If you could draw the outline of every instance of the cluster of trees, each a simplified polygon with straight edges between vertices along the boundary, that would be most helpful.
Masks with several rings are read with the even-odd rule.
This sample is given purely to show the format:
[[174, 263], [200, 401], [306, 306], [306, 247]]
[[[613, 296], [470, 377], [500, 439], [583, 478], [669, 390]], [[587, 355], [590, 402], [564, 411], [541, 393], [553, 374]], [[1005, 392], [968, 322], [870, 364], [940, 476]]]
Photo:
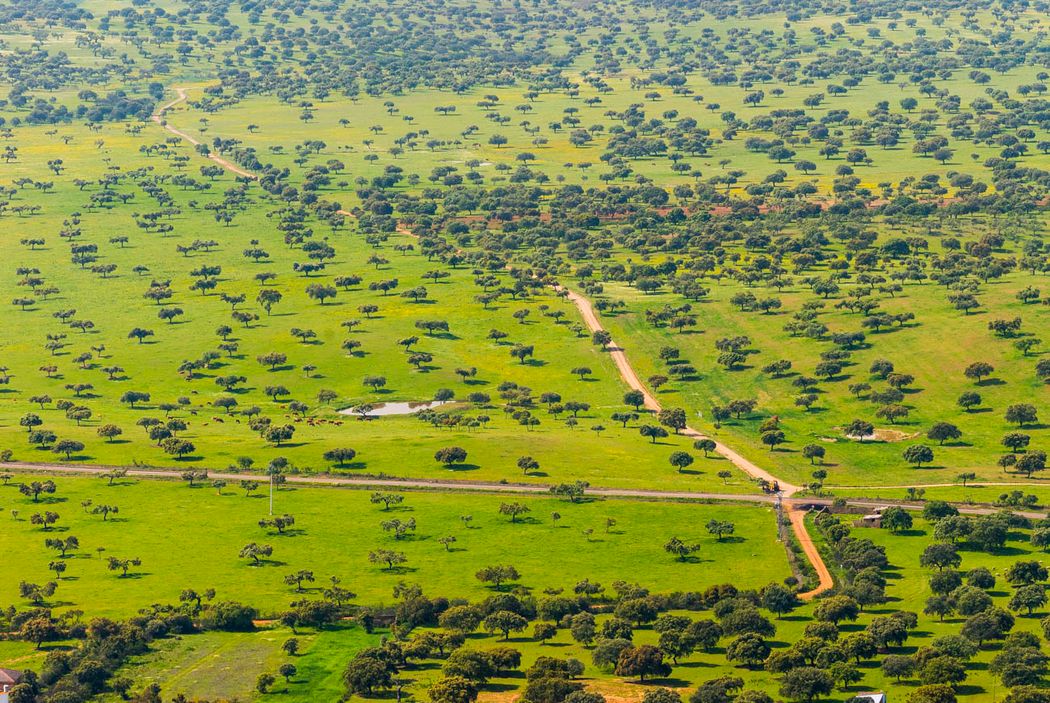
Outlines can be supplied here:
[[155, 605], [142, 609], [139, 615], [124, 621], [96, 617], [84, 622], [77, 611], [68, 611], [60, 615], [53, 614], [51, 609], [43, 605], [22, 609], [9, 608], [0, 619], [3, 629], [37, 645], [58, 640], [75, 640], [79, 646], [51, 651], [40, 671], [26, 671], [21, 681], [8, 692], [13, 703], [43, 703], [47, 701], [62, 700], [77, 703], [90, 700], [103, 693], [113, 693], [127, 698], [134, 682], [120, 674], [120, 669], [131, 656], [144, 654], [155, 640], [179, 637], [207, 630], [222, 631], [248, 631], [254, 628], [253, 621], [258, 615], [254, 608], [230, 601], [214, 601], [215, 592], [210, 589], [200, 593], [189, 588], [181, 593], [179, 604]]

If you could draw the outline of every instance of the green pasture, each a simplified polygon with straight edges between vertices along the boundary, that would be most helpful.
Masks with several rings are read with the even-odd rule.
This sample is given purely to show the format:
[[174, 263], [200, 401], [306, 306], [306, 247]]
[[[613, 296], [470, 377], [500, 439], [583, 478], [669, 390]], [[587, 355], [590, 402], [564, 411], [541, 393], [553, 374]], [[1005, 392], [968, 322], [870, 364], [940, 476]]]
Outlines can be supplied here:
[[[988, 328], [989, 320], [1022, 318], [1024, 334], [1040, 338], [1048, 326], [1048, 307], [1022, 304], [1015, 296], [1023, 288], [1045, 286], [1045, 277], [1018, 271], [983, 285], [978, 296], [982, 306], [968, 315], [952, 308], [945, 288], [933, 282], [909, 283], [896, 295], [877, 294], [882, 313], [914, 313], [915, 319], [904, 325], [866, 333], [865, 345], [855, 351], [842, 373], [816, 384], [818, 400], [808, 411], [793, 404], [800, 391], [791, 384], [800, 375], [813, 376], [821, 352], [834, 348], [830, 343], [790, 335], [782, 329], [805, 302], [820, 298], [797, 282], [781, 291], [746, 286], [726, 278], [706, 283], [711, 295], [692, 306], [698, 325], [682, 333], [647, 322], [643, 311], [688, 302], [668, 291], [646, 294], [621, 284], [604, 283], [604, 294], [628, 304], [625, 312], [603, 316], [602, 321], [624, 347], [642, 378], [667, 372], [657, 353], [664, 346], [676, 347], [699, 372], [699, 380], [668, 383], [657, 394], [664, 406], [686, 406], [698, 425], [791, 481], [806, 483], [814, 466], [802, 456], [802, 446], [820, 443], [826, 450], [827, 483], [840, 486], [907, 485], [954, 482], [960, 473], [976, 473], [980, 481], [1025, 481], [1023, 474], [1004, 474], [995, 462], [1008, 450], [999, 443], [1005, 434], [1019, 430], [1031, 436], [1031, 448], [1044, 450], [1047, 437], [1045, 419], [1021, 429], [1003, 417], [1009, 404], [1030, 403], [1041, 409], [1046, 390], [1035, 376], [1035, 364], [1047, 351], [1040, 345], [1026, 355], [1012, 346], [1015, 340], [998, 338]], [[913, 375], [916, 381], [904, 391], [908, 417], [894, 424], [874, 417], [877, 406], [847, 390], [851, 384], [865, 382], [878, 389], [886, 386], [868, 373], [875, 359], [891, 360], [897, 372]], [[833, 332], [859, 331], [862, 315], [834, 307], [853, 286], [847, 281], [839, 295], [827, 299], [817, 318]], [[729, 372], [717, 363], [716, 340], [746, 334], [756, 351], [743, 366]], [[731, 420], [716, 429], [710, 417], [710, 407], [749, 397], [759, 402], [752, 419]], [[783, 307], [772, 313], [742, 312], [729, 301], [735, 294], [743, 292], [782, 299]], [[856, 418], [873, 421], [878, 429], [895, 432], [891, 440], [861, 441], [849, 440], [840, 429]], [[771, 452], [760, 442], [758, 428], [763, 418], [779, 417], [788, 441]], [[915, 469], [900, 456], [910, 444], [927, 444], [934, 449], [934, 462]], [[935, 422], [952, 422], [963, 432], [961, 439], [940, 444], [925, 437]], [[980, 361], [992, 364], [995, 373], [978, 384], [962, 373], [969, 364]], [[760, 369], [782, 358], [794, 364], [790, 373], [778, 379]], [[955, 403], [967, 391], [979, 392], [982, 405], [967, 412]], [[903, 234], [888, 226], [880, 231], [880, 241]], [[929, 238], [931, 252], [939, 249], [938, 237]]]
[[[883, 675], [878, 666], [884, 654], [911, 654], [943, 635], [956, 634], [964, 619], [949, 617], [942, 622], [921, 613], [926, 599], [931, 595], [927, 582], [931, 570], [919, 566], [919, 555], [932, 540], [932, 527], [919, 519], [913, 529], [896, 536], [885, 530], [857, 530], [855, 534], [886, 546], [891, 562], [886, 604], [868, 608], [857, 621], [840, 624], [842, 636], [863, 630], [872, 618], [903, 609], [919, 613], [920, 622], [903, 647], [895, 647], [860, 666], [863, 679], [824, 700], [836, 700], [862, 691], [879, 690], [895, 698], [905, 698], [918, 684], [909, 678], [900, 683]], [[223, 636], [222, 643], [237, 642], [243, 668], [232, 672], [225, 657], [196, 656], [186, 672], [177, 667], [185, 647], [206, 655], [222, 646], [217, 635], [189, 636], [176, 646], [166, 643], [128, 669], [138, 682], [158, 681], [165, 690], [203, 696], [240, 691], [245, 698], [253, 698], [252, 687], [258, 673], [275, 670], [280, 660], [276, 647], [291, 633], [277, 628], [250, 635]], [[471, 634], [466, 647], [482, 649], [506, 644], [523, 652], [523, 671], [539, 656], [575, 657], [587, 665], [583, 680], [588, 689], [600, 692], [612, 700], [639, 701], [647, 686], [658, 685], [680, 689], [684, 696], [701, 682], [727, 675], [741, 677], [747, 686], [778, 696], [778, 677], [765, 672], [732, 665], [725, 660], [725, 641], [709, 653], [699, 652], [681, 659], [667, 679], [642, 685], [635, 680], [625, 680], [592, 666], [590, 649], [572, 640], [567, 630], [560, 630], [555, 638], [543, 645], [522, 634], [505, 643], [500, 635]], [[302, 634], [305, 654], [292, 660], [302, 673], [290, 683], [279, 681], [270, 697], [291, 701], [308, 700], [304, 690], [341, 691], [331, 680], [362, 643], [364, 635], [358, 628]], [[995, 605], [1005, 607], [1013, 589], [1004, 580], [1005, 569], [1015, 560], [1042, 556], [1028, 546], [1025, 531], [1016, 531], [1001, 555], [963, 550], [962, 571], [981, 566], [989, 568], [999, 581], [991, 592]], [[967, 678], [956, 690], [960, 701], [984, 701], [1004, 694], [1002, 684], [986, 668], [998, 651], [998, 644], [986, 645], [967, 667]], [[774, 622], [778, 633], [769, 641], [775, 650], [786, 648], [803, 636], [804, 627], [813, 621], [812, 606], [806, 606]], [[401, 672], [409, 682], [405, 693], [424, 700], [427, 686], [441, 678], [440, 660], [427, 660]], [[498, 701], [517, 692], [522, 684], [521, 674], [493, 679], [482, 691], [480, 701]], [[1015, 629], [1040, 633], [1039, 619], [1046, 614], [1038, 611], [1032, 616], [1017, 616]], [[636, 628], [634, 642], [655, 644], [659, 636], [649, 627]], [[746, 568], [732, 570], [734, 576], [750, 576], [757, 561], [748, 559]], [[710, 612], [678, 612], [693, 618], [711, 618]], [[325, 663], [321, 672], [313, 671], [317, 660]], [[222, 683], [210, 683], [223, 672]], [[609, 616], [599, 616], [599, 624]]]
[[[788, 187], [804, 180], [813, 182], [825, 197], [830, 195], [836, 168], [845, 164], [845, 151], [829, 159], [818, 154], [821, 142], [793, 144], [797, 159], [811, 160], [818, 168], [808, 175], [744, 147], [747, 137], [776, 138], [767, 131], [743, 130], [730, 140], [721, 140], [722, 112], [729, 110], [746, 120], [778, 110], [803, 109], [803, 98], [823, 90], [823, 85], [754, 85], [752, 90], [784, 89], [783, 96], [770, 96], [756, 107], [742, 103], [748, 91], [736, 86], [713, 85], [701, 76], [691, 75], [688, 83], [693, 95], [676, 95], [664, 88], [659, 99], [645, 98], [654, 86], [632, 88], [626, 77], [609, 79], [612, 92], [600, 93], [583, 83], [576, 98], [556, 92], [525, 99], [520, 88], [477, 88], [462, 94], [432, 90], [397, 96], [362, 97], [354, 101], [335, 97], [313, 102], [309, 121], [300, 119], [303, 110], [266, 96], [251, 97], [221, 111], [205, 113], [183, 104], [169, 112], [169, 122], [204, 142], [214, 137], [234, 138], [258, 150], [261, 160], [297, 171], [295, 146], [307, 140], [322, 140], [327, 146], [312, 162], [336, 158], [345, 163], [352, 178], [338, 179], [328, 190], [336, 200], [351, 201], [354, 178], [378, 176], [390, 165], [421, 176], [420, 186], [401, 185], [411, 192], [431, 184], [426, 180], [434, 168], [454, 167], [461, 176], [472, 170], [468, 163], [476, 160], [485, 185], [505, 185], [521, 163], [546, 176], [550, 185], [567, 184], [601, 187], [600, 173], [608, 171], [600, 159], [611, 128], [621, 122], [604, 114], [640, 104], [647, 117], [658, 119], [671, 110], [680, 118], [692, 118], [719, 140], [707, 154], [682, 158], [702, 180], [736, 169], [745, 172], [733, 187], [738, 193], [780, 168], [788, 173]], [[847, 147], [864, 147], [873, 163], [854, 167], [862, 187], [879, 194], [882, 182], [895, 185], [905, 178], [937, 173], [945, 183], [948, 172], [962, 172], [982, 177], [983, 161], [998, 154], [999, 147], [953, 140], [954, 158], [944, 163], [913, 153], [911, 136], [904, 134], [899, 145], [887, 148], [850, 142], [848, 128], [838, 130]], [[879, 102], [888, 99], [892, 110], [902, 112], [898, 101], [911, 97], [920, 101], [912, 117], [935, 106], [935, 99], [921, 95], [915, 86], [879, 85], [871, 79], [841, 96], [829, 97], [821, 106], [804, 109], [818, 120], [830, 110], [845, 110], [861, 118]], [[667, 157], [630, 159], [633, 171], [667, 188], [699, 180], [691, 172], [677, 173]], [[603, 128], [588, 145], [576, 146], [569, 142], [570, 128], [552, 129], [550, 124], [564, 118], [566, 109], [574, 111], [584, 129], [598, 124]], [[985, 93], [963, 73], [946, 82], [947, 89], [967, 103]], [[996, 79], [1004, 89], [1035, 80], [1036, 68], [1020, 67]], [[427, 133], [400, 154], [390, 152], [397, 138], [423, 129]], [[1046, 168], [1049, 157], [1034, 148], [1021, 162], [1026, 166]], [[511, 121], [499, 125], [485, 117], [493, 110]], [[495, 108], [477, 106], [487, 96], [500, 98]], [[508, 138], [506, 145], [489, 144], [494, 134]], [[435, 112], [436, 107], [454, 106], [456, 111], [445, 115]], [[535, 157], [523, 163], [517, 156], [525, 152]], [[461, 134], [470, 125], [478, 130], [466, 137]], [[946, 132], [943, 121], [951, 115], [941, 114], [940, 130]], [[584, 104], [590, 98], [600, 99], [599, 104]], [[190, 90], [190, 102], [201, 96]], [[432, 147], [425, 146], [431, 140], [442, 143]]]
[[[295, 487], [282, 488], [275, 494], [275, 513], [295, 516], [295, 527], [284, 535], [256, 524], [267, 516], [268, 502], [263, 489], [250, 497], [234, 482], [222, 489], [164, 481], [123, 479], [110, 486], [102, 479], [55, 475], [58, 491], [36, 503], [19, 493], [14, 482], [0, 490], [2, 545], [23, 554], [20, 568], [0, 573], [0, 593], [15, 603], [20, 580], [42, 583], [54, 578], [47, 565], [60, 557], [43, 544], [47, 538], [77, 536], [81, 548], [69, 556], [53, 605], [58, 610], [75, 607], [93, 615], [128, 616], [149, 603], [175, 603], [183, 588], [216, 589], [219, 599], [237, 600], [257, 607], [264, 616], [279, 612], [300, 595], [283, 582], [286, 575], [306, 568], [314, 573], [317, 582], [304, 584], [307, 594], [316, 597], [334, 575], [356, 595], [355, 602], [372, 606], [393, 604], [392, 588], [399, 582], [420, 583], [429, 595], [478, 599], [490, 591], [473, 576], [478, 569], [493, 564], [513, 564], [522, 574], [520, 584], [540, 594], [546, 588], [570, 588], [585, 577], [608, 586], [617, 579], [636, 581], [656, 592], [699, 589], [728, 579], [715, 565], [746, 561], [754, 565], [746, 576], [731, 579], [741, 585], [758, 586], [790, 576], [783, 547], [775, 541], [775, 517], [771, 508], [722, 504], [596, 500], [575, 504], [549, 497], [406, 492], [402, 504], [386, 510], [369, 502], [370, 491]], [[703, 545], [695, 563], [680, 563], [662, 550], [665, 542], [675, 536]], [[273, 556], [257, 567], [237, 555], [250, 541], [273, 546]], [[408, 557], [403, 567], [390, 569], [369, 562], [370, 551], [389, 548]], [[734, 536], [718, 541], [703, 528], [709, 519], [729, 520], [737, 525]], [[143, 560], [125, 579], [105, 568], [108, 556]], [[381, 527], [381, 522], [415, 520], [417, 528], [399, 540]], [[30, 523], [31, 514], [47, 510], [61, 515], [55, 527], [47, 531]], [[531, 511], [514, 521], [498, 512], [502, 503], [524, 503]], [[89, 512], [97, 505], [116, 505], [120, 512], [107, 520]], [[438, 538], [456, 537], [446, 550]], [[37, 480], [44, 476], [28, 474], [23, 478]]]
[[[138, 230], [133, 216], [152, 205], [137, 187], [119, 185], [134, 197], [111, 208], [83, 208], [96, 186], [76, 187], [71, 181], [109, 164], [123, 168], [169, 168], [164, 158], [139, 156], [138, 146], [153, 143], [159, 134], [130, 135], [113, 125], [96, 134], [69, 128], [27, 147], [25, 157], [6, 166], [12, 176], [42, 178], [45, 161], [61, 156], [66, 166], [37, 216], [6, 216], [9, 235], [0, 240], [0, 248], [14, 268], [34, 269], [61, 293], [8, 313], [12, 330], [1, 346], [11, 380], [0, 395], [0, 440], [21, 461], [48, 462], [66, 458], [29, 445], [19, 419], [27, 412], [38, 413], [47, 429], [87, 445], [73, 460], [97, 463], [224, 468], [239, 456], [253, 456], [258, 463], [280, 454], [306, 470], [332, 468], [321, 457], [330, 447], [353, 447], [359, 456], [348, 468], [358, 472], [437, 477], [451, 474], [432, 458], [440, 446], [462, 445], [470, 456], [454, 475], [485, 480], [526, 479], [516, 467], [518, 457], [530, 454], [542, 464], [530, 479], [742, 491], [752, 490], [741, 473], [727, 487], [717, 476], [720, 462], [699, 460], [687, 473], [676, 473], [666, 460], [674, 450], [692, 448], [679, 437], [653, 444], [638, 436], [637, 421], [624, 428], [608, 417], [622, 408], [623, 386], [610, 360], [583, 335], [569, 329], [578, 319], [573, 306], [545, 291], [513, 302], [508, 296], [485, 308], [472, 300], [481, 291], [467, 266], [450, 269], [429, 261], [417, 251], [398, 252], [394, 245], [416, 246], [410, 237], [397, 235], [375, 248], [352, 228], [331, 232], [323, 223], [310, 223], [337, 251], [324, 272], [306, 277], [291, 271], [294, 262], [307, 260], [301, 251], [287, 248], [268, 213], [279, 206], [251, 188], [248, 208], [227, 227], [215, 222], [204, 206], [235, 183], [228, 175], [215, 180], [211, 191], [196, 192], [170, 188], [181, 212], [167, 220], [175, 231], [162, 235]], [[489, 394], [493, 402], [464, 412], [492, 418], [482, 430], [435, 429], [410, 417], [388, 417], [366, 423], [334, 412], [366, 402], [429, 400], [443, 387], [463, 398], [475, 390]], [[501, 412], [498, 385], [507, 381], [590, 405], [571, 428], [541, 405], [532, 410], [542, 423], [529, 432]], [[165, 455], [135, 422], [161, 414], [187, 421], [185, 436], [198, 450], [180, 461]], [[68, 261], [57, 233], [71, 212], [80, 212], [81, 242], [98, 244], [99, 262], [116, 264], [116, 272], [103, 277]], [[255, 405], [276, 422], [296, 425], [294, 440], [280, 447], [267, 446], [236, 412]], [[234, 329], [227, 338], [240, 346], [188, 381], [177, 372], [180, 363], [218, 347], [216, 328], [225, 323]], [[28, 399], [45, 394], [55, 400], [76, 396], [65, 386], [83, 382], [94, 386], [74, 401], [91, 409], [94, 417], [78, 426], [52, 405], [37, 407]], [[307, 297], [305, 287], [345, 275], [360, 275], [362, 281], [321, 306]], [[192, 270], [204, 264], [222, 266], [218, 288], [207, 296], [189, 289]], [[268, 315], [254, 299], [263, 287], [253, 278], [262, 271], [278, 275], [266, 288], [284, 296]], [[169, 280], [176, 295], [160, 306], [142, 297], [152, 280]], [[421, 339], [411, 350], [429, 352], [434, 361], [415, 369], [397, 342], [411, 335]], [[231, 308], [218, 293], [247, 297], [236, 309], [261, 316], [247, 327], [231, 319]], [[51, 314], [69, 308], [95, 325], [87, 333], [70, 329]], [[414, 327], [417, 320], [448, 320], [451, 333], [430, 337]], [[0, 281], [0, 292], [10, 300], [27, 293], [13, 274]], [[152, 399], [133, 408], [118, 401], [126, 390], [150, 392]], [[176, 248], [204, 238], [218, 243], [210, 252], [177, 253]], [[293, 400], [308, 404], [311, 423], [291, 418], [286, 405]], [[509, 355], [514, 343], [534, 346], [534, 356], [523, 365]], [[400, 287], [388, 295], [368, 290], [369, 283], [397, 277]], [[256, 357], [277, 350], [289, 359], [271, 372]], [[224, 393], [214, 378], [231, 375], [247, 378], [233, 393]], [[114, 443], [97, 437], [98, 426], [113, 423], [125, 431]], [[231, 415], [210, 405], [217, 397], [233, 395], [239, 404]], [[415, 304], [398, 293], [420, 285], [427, 287], [428, 299]], [[270, 260], [253, 264], [241, 251], [259, 245], [270, 254]], [[65, 334], [65, 347], [53, 354], [44, 349], [47, 334]], [[386, 377], [387, 385], [376, 393], [361, 383], [370, 374]], [[185, 312], [171, 324], [157, 318], [158, 310], [175, 307]], [[134, 326], [154, 331], [141, 345], [126, 336]], [[333, 390], [339, 398], [326, 405], [315, 401], [319, 390]], [[290, 390], [275, 403], [264, 389], [279, 385]], [[190, 399], [175, 412], [158, 411], [157, 404]], [[297, 327], [317, 334], [302, 344], [290, 332]], [[18, 242], [39, 236], [46, 244], [33, 250]], [[437, 269], [450, 275], [434, 283], [423, 275]], [[362, 343], [351, 356], [342, 346], [347, 338]], [[492, 328], [509, 335], [498, 344], [487, 337]], [[569, 372], [581, 366], [592, 370], [584, 381]], [[351, 333], [341, 324], [352, 318], [362, 322]], [[455, 371], [461, 368], [477, 370], [466, 382]], [[378, 313], [360, 313], [359, 305], [379, 305]], [[511, 315], [524, 308], [531, 314], [522, 323]], [[125, 246], [108, 242], [113, 236], [128, 236]], [[101, 369], [122, 367], [113, 380]], [[375, 254], [388, 262], [377, 266], [367, 262]], [[24, 192], [14, 202], [38, 202]], [[93, 355], [86, 363], [74, 362], [82, 352]], [[67, 133], [75, 138], [67, 147], [60, 140]], [[40, 367], [57, 366], [50, 378]]]

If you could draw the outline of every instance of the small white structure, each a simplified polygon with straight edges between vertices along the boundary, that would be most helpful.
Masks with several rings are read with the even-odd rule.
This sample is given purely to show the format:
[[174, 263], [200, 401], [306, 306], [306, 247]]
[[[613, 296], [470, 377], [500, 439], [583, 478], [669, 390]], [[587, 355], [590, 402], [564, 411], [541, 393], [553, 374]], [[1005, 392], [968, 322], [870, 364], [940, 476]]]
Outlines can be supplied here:
[[21, 681], [23, 675], [22, 671], [0, 668], [0, 703], [8, 703], [10, 690]]
[[[863, 516], [853, 521], [854, 527], [864, 527], [881, 528], [882, 514], [886, 507], [880, 507], [874, 509], [872, 513]], [[866, 693], [859, 696], [873, 695], [883, 696], [882, 700], [875, 703], [885, 703], [885, 696], [881, 693]]]
[[887, 703], [887, 697], [885, 693], [879, 692], [865, 692], [856, 694], [851, 700], [854, 701], [863, 701], [866, 703]]

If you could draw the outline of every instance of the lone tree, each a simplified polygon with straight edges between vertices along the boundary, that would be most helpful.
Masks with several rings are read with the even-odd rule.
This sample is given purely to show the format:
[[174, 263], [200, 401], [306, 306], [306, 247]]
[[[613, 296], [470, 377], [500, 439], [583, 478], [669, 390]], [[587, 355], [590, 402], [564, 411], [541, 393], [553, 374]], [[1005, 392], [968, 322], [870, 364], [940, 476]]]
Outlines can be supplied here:
[[261, 565], [263, 557], [270, 557], [273, 551], [271, 545], [261, 545], [253, 542], [244, 546], [241, 550], [239, 556], [242, 558], [247, 558], [252, 560], [252, 565], [255, 566]]
[[855, 419], [848, 424], [844, 429], [846, 436], [857, 439], [863, 443], [867, 437], [873, 436], [875, 428], [873, 424], [865, 420]]
[[76, 440], [65, 439], [57, 441], [52, 450], [55, 453], [59, 453], [64, 454], [67, 460], [71, 460], [72, 454], [83, 451], [85, 447], [84, 443]]
[[693, 457], [686, 452], [681, 451], [677, 451], [672, 453], [669, 459], [670, 464], [680, 472], [687, 467], [691, 465], [694, 461]]
[[384, 503], [384, 512], [390, 509], [391, 505], [397, 505], [403, 502], [404, 496], [397, 494], [391, 493], [373, 492], [370, 497], [370, 503], [375, 504]]
[[529, 475], [529, 472], [538, 470], [540, 467], [540, 463], [530, 456], [522, 456], [517, 461], [517, 467], [522, 470], [525, 475]]
[[803, 447], [802, 452], [803, 456], [811, 461], [811, 465], [816, 464], [818, 459], [822, 465], [827, 450], [822, 445], [811, 444]]
[[498, 565], [485, 567], [475, 573], [475, 578], [484, 583], [491, 583], [498, 591], [503, 583], [519, 580], [520, 574], [514, 566], [508, 565]]
[[967, 367], [964, 371], [964, 375], [968, 378], [973, 379], [979, 386], [983, 378], [991, 375], [995, 368], [990, 364], [986, 362], [974, 362]]
[[733, 522], [714, 519], [710, 519], [706, 525], [706, 528], [709, 533], [715, 535], [717, 540], [721, 541], [724, 535], [732, 535], [735, 530], [735, 525]]
[[639, 427], [639, 432], [641, 436], [649, 438], [654, 445], [658, 439], [669, 437], [669, 433], [663, 428], [657, 425], [646, 424]]
[[925, 445], [911, 445], [905, 449], [902, 455], [905, 461], [920, 468], [922, 464], [932, 462], [934, 457], [934, 454], [931, 448]]
[[304, 581], [311, 583], [315, 581], [315, 577], [313, 571], [307, 570], [299, 570], [299, 571], [286, 575], [284, 579], [285, 584], [295, 586], [296, 592], [302, 593], [304, 590], [302, 585]]
[[54, 494], [57, 489], [56, 484], [51, 480], [47, 480], [42, 482], [34, 481], [27, 483], [23, 483], [19, 488], [20, 493], [24, 495], [32, 498], [33, 502], [39, 502], [39, 496], [43, 493], [50, 494]]
[[670, 539], [664, 546], [664, 550], [675, 557], [680, 561], [686, 561], [690, 555], [700, 550], [700, 545], [696, 543], [692, 544], [688, 544], [676, 536]]
[[498, 512], [503, 515], [508, 515], [513, 523], [517, 522], [517, 518], [520, 516], [532, 511], [530, 507], [524, 504], [516, 502], [500, 504]]
[[1038, 421], [1037, 411], [1035, 406], [1030, 404], [1015, 404], [1009, 406], [1005, 413], [1005, 418], [1007, 422], [1016, 423], [1019, 427], [1023, 427], [1027, 424], [1032, 424]]
[[344, 466], [356, 457], [356, 452], [353, 448], [344, 447], [340, 448], [336, 448], [326, 451], [323, 456], [324, 460], [339, 466]]
[[141, 561], [139, 558], [127, 559], [122, 559], [115, 557], [108, 557], [107, 568], [111, 571], [121, 571], [120, 577], [122, 578], [127, 576], [129, 571], [132, 566], [136, 567], [141, 565]]
[[386, 570], [391, 570], [407, 561], [407, 556], [403, 553], [385, 549], [380, 549], [369, 552], [369, 561], [374, 564], [386, 564]]
[[632, 390], [624, 393], [623, 400], [624, 404], [634, 407], [636, 412], [645, 404], [645, 396], [643, 392], [639, 390]]
[[437, 461], [448, 467], [465, 462], [467, 458], [467, 451], [461, 448], [453, 446], [440, 449], [436, 452], [434, 456]]
[[706, 437], [705, 439], [701, 439], [694, 442], [694, 448], [703, 452], [705, 458], [709, 457], [710, 453], [716, 449], [717, 445], [715, 441]]
[[958, 439], [962, 437], [962, 433], [955, 425], [945, 422], [938, 422], [931, 427], [927, 434], [928, 439], [938, 441], [941, 446], [945, 441]]

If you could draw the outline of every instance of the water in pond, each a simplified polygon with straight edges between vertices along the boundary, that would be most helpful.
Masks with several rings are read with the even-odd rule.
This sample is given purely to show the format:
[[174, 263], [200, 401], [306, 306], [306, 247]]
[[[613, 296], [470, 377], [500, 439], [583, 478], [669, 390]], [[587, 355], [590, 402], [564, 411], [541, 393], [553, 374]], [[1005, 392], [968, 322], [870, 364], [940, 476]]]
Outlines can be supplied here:
[[[401, 402], [379, 403], [373, 404], [373, 409], [368, 413], [368, 417], [375, 417], [412, 414], [421, 410], [433, 408], [447, 404], [451, 401], [430, 401], [428, 402]], [[351, 415], [358, 415], [352, 407], [339, 411], [340, 414]]]

